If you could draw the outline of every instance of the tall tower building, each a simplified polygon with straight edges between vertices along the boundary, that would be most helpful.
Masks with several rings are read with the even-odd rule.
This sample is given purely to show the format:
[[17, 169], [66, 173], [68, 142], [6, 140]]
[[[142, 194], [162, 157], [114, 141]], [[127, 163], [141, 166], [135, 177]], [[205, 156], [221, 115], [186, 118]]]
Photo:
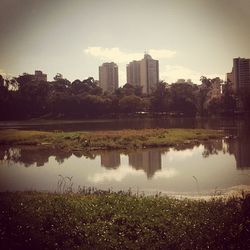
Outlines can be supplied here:
[[134, 86], [134, 87], [136, 86], [140, 86], [141, 82], [140, 75], [140, 66], [141, 62], [139, 61], [134, 61], [130, 62], [127, 66], [127, 83], [128, 83]]
[[109, 63], [103, 63], [102, 66], [99, 66], [99, 81], [100, 87], [104, 90], [102, 91], [107, 91], [111, 93], [115, 91], [118, 87], [118, 66], [113, 62]]
[[150, 55], [146, 54], [145, 54], [143, 59], [139, 61], [134, 61], [130, 62], [127, 66], [127, 82], [132, 85], [135, 86], [141, 86], [142, 88], [142, 92], [145, 94], [151, 94], [156, 85], [159, 81], [159, 64], [158, 60], [154, 60]]
[[240, 58], [234, 58], [233, 61], [233, 68], [232, 72], [233, 78], [233, 89], [236, 94], [239, 94], [239, 92], [247, 88], [250, 89], [250, 59]]
[[141, 86], [143, 87], [142, 91], [147, 94], [151, 94], [153, 89], [157, 86], [156, 85], [159, 81], [159, 65], [158, 60], [154, 60], [150, 55], [146, 54], [145, 54], [143, 59], [141, 61], [140, 70]]

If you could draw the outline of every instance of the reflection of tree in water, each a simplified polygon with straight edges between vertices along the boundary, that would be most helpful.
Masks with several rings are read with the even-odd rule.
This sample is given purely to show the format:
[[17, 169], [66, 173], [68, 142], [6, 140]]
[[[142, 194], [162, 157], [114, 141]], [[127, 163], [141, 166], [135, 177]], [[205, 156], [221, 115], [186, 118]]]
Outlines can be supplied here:
[[209, 157], [211, 155], [218, 154], [219, 151], [221, 151], [225, 153], [226, 153], [226, 147], [222, 147], [224, 146], [223, 141], [224, 140], [214, 140], [210, 141], [202, 143], [204, 147], [204, 152], [203, 150], [202, 156], [205, 158]]
[[221, 151], [224, 153], [228, 153], [235, 156], [236, 164], [237, 169], [243, 169], [250, 168], [250, 125], [249, 121], [240, 120], [236, 120], [233, 129], [228, 131], [229, 135], [223, 140], [216, 140], [208, 141], [204, 143], [202, 143], [204, 147], [204, 151], [202, 155], [205, 157], [209, 157], [210, 155], [219, 154], [217, 153]]
[[0, 160], [10, 161], [14, 161], [14, 162], [18, 161], [19, 157], [20, 159], [21, 154], [21, 150], [18, 148], [11, 148], [1, 147], [0, 150]]
[[[79, 158], [83, 156], [94, 160], [97, 155], [101, 155], [101, 165], [107, 168], [116, 168], [120, 166], [120, 152], [90, 152], [74, 151], [72, 152], [43, 147], [38, 147], [40, 148], [29, 146], [16, 147], [0, 146], [0, 161], [4, 161], [6, 163], [22, 163], [27, 167], [35, 164], [38, 166], [42, 166], [49, 161], [49, 157], [54, 156], [56, 161], [59, 163], [63, 163], [65, 159], [67, 159], [73, 155]], [[178, 145], [175, 149], [179, 151], [182, 150], [191, 149], [195, 146], [199, 146], [201, 143], [204, 147], [204, 150], [202, 154], [205, 158], [219, 153], [220, 152], [231, 154], [235, 156], [236, 166], [239, 169], [250, 168], [250, 123], [237, 121], [235, 130], [229, 132], [232, 135], [223, 140], [210, 140], [202, 143], [198, 141], [191, 143]], [[152, 178], [155, 172], [161, 169], [161, 153], [166, 151], [166, 149], [149, 149], [147, 150], [140, 150], [129, 153], [128, 152], [129, 164], [136, 169], [143, 169], [147, 174], [148, 178]]]
[[95, 159], [97, 155], [98, 154], [88, 151], [83, 151], [85, 152], [79, 151], [73, 151], [73, 155], [77, 157], [77, 158], [81, 158], [83, 156], [88, 159], [88, 158], [91, 159]]
[[[13, 147], [1, 147], [0, 150], [0, 160], [7, 162], [23, 163], [26, 167], [28, 167], [35, 164], [39, 167], [42, 166], [49, 161], [49, 157], [54, 156], [56, 161], [60, 164], [61, 164], [72, 155], [72, 152], [68, 151], [59, 150], [51, 148], [39, 147], [40, 148], [26, 146], [26, 147], [15, 148]], [[94, 159], [95, 155], [88, 152], [83, 152], [77, 151], [73, 153], [76, 157], [80, 157], [85, 156], [88, 158]]]

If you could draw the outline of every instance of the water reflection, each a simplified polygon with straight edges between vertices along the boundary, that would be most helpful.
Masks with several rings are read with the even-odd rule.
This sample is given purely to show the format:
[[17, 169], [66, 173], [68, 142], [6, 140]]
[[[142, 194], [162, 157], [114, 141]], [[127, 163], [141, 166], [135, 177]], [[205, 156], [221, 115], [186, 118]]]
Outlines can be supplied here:
[[214, 192], [218, 187], [223, 189], [234, 186], [250, 184], [250, 160], [248, 151], [240, 144], [246, 142], [233, 137], [230, 137], [225, 140], [216, 140], [194, 145], [182, 145], [177, 148], [162, 149], [156, 148], [131, 151], [106, 151], [90, 153], [59, 151], [52, 149], [42, 148], [38, 150], [34, 147], [0, 147], [0, 191], [7, 190], [48, 190], [53, 191], [57, 190], [58, 176], [73, 176], [72, 180], [75, 186], [93, 186], [101, 189], [126, 190], [131, 187], [135, 190], [139, 189], [146, 192], [165, 191], [172, 193], [181, 193], [186, 192], [193, 193], [197, 192], [197, 184], [193, 179], [194, 175], [199, 185], [199, 192]]
[[40, 147], [39, 149], [35, 147], [27, 146], [23, 146], [18, 148], [16, 147], [1, 146], [0, 149], [0, 164], [1, 166], [1, 162], [10, 163], [8, 164], [15, 163], [21, 163], [26, 167], [33, 166], [31, 165], [36, 165], [37, 167], [41, 167], [48, 163], [50, 157], [54, 156], [58, 164], [63, 164], [65, 160], [69, 158], [73, 155], [79, 158], [83, 157], [84, 156], [86, 158], [95, 159], [96, 155], [95, 153], [78, 151], [71, 152], [69, 151], [59, 150], [51, 148], [46, 148]]
[[161, 170], [161, 163], [162, 165], [161, 158], [161, 153], [159, 149], [150, 149], [146, 151], [137, 151], [128, 154], [129, 164], [131, 166], [135, 169], [138, 170], [143, 170], [146, 174], [148, 179], [152, 178], [154, 175], [156, 171]]
[[[218, 188], [226, 188], [241, 185], [250, 185], [250, 122], [242, 120], [212, 120], [208, 121], [188, 119], [167, 119], [149, 120], [118, 121], [118, 126], [114, 125], [115, 121], [109, 121], [97, 123], [88, 130], [99, 129], [155, 127], [186, 127], [223, 129], [229, 134], [225, 139], [185, 145], [181, 145], [176, 148], [164, 149], [150, 149], [130, 151], [113, 151], [89, 152], [75, 151], [71, 152], [53, 149], [30, 147], [14, 147], [0, 146], [0, 191], [7, 190], [46, 190], [55, 191], [59, 175], [73, 177], [73, 181], [76, 186], [93, 186], [103, 189], [111, 188], [118, 190], [127, 190], [130, 186], [144, 191], [151, 190], [182, 193], [187, 192], [197, 192], [197, 184], [192, 176], [197, 178], [201, 192], [212, 192]], [[73, 129], [89, 128], [90, 123], [78, 123]], [[71, 124], [66, 129], [71, 130]]]
[[213, 140], [215, 141], [206, 142], [204, 145], [204, 150], [202, 154], [205, 158], [210, 156], [211, 155], [217, 154], [221, 151], [223, 151], [223, 153], [229, 152], [228, 151], [227, 142], [226, 144], [224, 140]]
[[116, 151], [115, 151], [111, 153], [109, 151], [105, 151], [101, 153], [100, 152], [101, 162], [101, 166], [102, 166], [108, 169], [115, 169], [119, 167], [121, 162], [120, 159], [120, 153]]
[[[0, 147], [0, 164], [22, 163], [25, 167], [34, 166], [41, 167], [49, 162], [49, 158], [53, 156], [58, 164], [63, 164], [65, 160], [70, 158], [73, 155], [79, 158], [88, 158], [93, 160], [98, 156], [100, 156], [100, 165], [107, 169], [117, 169], [121, 164], [121, 154], [127, 155], [128, 159], [128, 165], [137, 170], [143, 170], [146, 174], [148, 179], [150, 179], [154, 176], [156, 172], [162, 170], [162, 155], [167, 153], [169, 149], [161, 149], [157, 148], [153, 149], [136, 150], [132, 152], [109, 151], [95, 152], [82, 152], [80, 151], [72, 152], [60, 150], [44, 148], [26, 147], [4, 147]], [[239, 138], [229, 137], [224, 140], [215, 140], [204, 142], [201, 144], [197, 143], [194, 145], [182, 145], [176, 148], [175, 151], [184, 151], [188, 149], [192, 150], [195, 147], [202, 145], [203, 148], [202, 155], [205, 159], [220, 152], [224, 154], [227, 153], [234, 156], [236, 161], [236, 169], [245, 169], [250, 168], [250, 155], [249, 146], [250, 138], [246, 136]]]
[[245, 169], [250, 167], [250, 124], [249, 124], [242, 121], [237, 123], [237, 127], [236, 134], [237, 140], [233, 139], [235, 138], [230, 137], [227, 139], [228, 147], [228, 151], [235, 156], [238, 170], [239, 169]]

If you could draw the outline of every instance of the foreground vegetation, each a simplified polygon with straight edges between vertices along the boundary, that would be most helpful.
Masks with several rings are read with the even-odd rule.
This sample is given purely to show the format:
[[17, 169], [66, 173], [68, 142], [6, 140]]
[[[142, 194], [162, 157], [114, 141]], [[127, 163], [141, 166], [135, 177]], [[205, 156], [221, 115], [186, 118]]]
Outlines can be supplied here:
[[30, 131], [9, 129], [7, 130], [0, 130], [0, 145], [37, 145], [45, 147], [54, 147], [67, 150], [81, 150], [85, 149], [89, 150], [104, 149], [119, 149], [136, 148], [177, 146], [181, 144], [187, 144], [196, 143], [201, 140], [206, 140], [220, 138], [223, 136], [223, 132], [215, 130], [195, 129], [153, 129], [131, 130], [106, 131], [88, 132], [60, 132]]
[[141, 197], [133, 196], [127, 193], [107, 193], [95, 192], [91, 194], [55, 194], [22, 192], [24, 193], [0, 193], [0, 241], [1, 249], [131, 249], [246, 249], [250, 246], [250, 195], [243, 198], [234, 198], [227, 201], [217, 200], [203, 201], [181, 200], [165, 197]]

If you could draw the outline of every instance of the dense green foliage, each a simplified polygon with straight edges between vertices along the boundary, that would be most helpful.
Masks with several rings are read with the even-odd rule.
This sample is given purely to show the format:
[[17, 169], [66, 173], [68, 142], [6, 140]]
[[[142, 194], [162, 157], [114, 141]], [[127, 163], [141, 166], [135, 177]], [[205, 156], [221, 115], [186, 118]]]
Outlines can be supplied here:
[[[10, 79], [4, 79], [0, 74], [0, 119], [25, 119], [37, 117], [50, 118], [71, 118], [106, 117], [115, 116], [123, 114], [133, 114], [143, 112], [151, 114], [162, 112], [167, 114], [191, 116], [200, 115], [214, 115], [224, 113], [233, 114], [236, 109], [236, 98], [230, 89], [230, 84], [224, 84], [224, 90], [222, 95], [220, 89], [222, 81], [218, 78], [210, 79], [204, 77], [201, 78], [202, 84], [198, 85], [188, 82], [180, 83], [176, 83], [169, 85], [163, 82], [159, 82], [151, 95], [146, 95], [142, 93], [142, 88], [126, 84], [118, 89], [113, 93], [104, 92], [92, 77], [82, 81], [78, 80], [71, 82], [61, 76], [56, 76], [52, 82], [38, 81], [34, 80], [30, 74], [24, 74], [18, 77]], [[247, 103], [250, 98], [243, 98], [242, 100]]]
[[139, 197], [124, 193], [96, 192], [89, 194], [58, 194], [34, 193], [0, 193], [0, 243], [1, 249], [172, 249], [249, 249], [250, 241], [250, 196], [246, 196], [242, 199], [234, 198], [227, 201], [217, 200], [205, 201], [181, 200], [165, 197]]
[[131, 130], [104, 131], [86, 132], [62, 132], [56, 131], [52, 132], [38, 131], [16, 130], [11, 129], [9, 130], [0, 130], [0, 145], [38, 145], [46, 147], [50, 147], [68, 150], [77, 150], [114, 149], [118, 149], [154, 147], [165, 147], [176, 146], [180, 144], [191, 144], [195, 143], [199, 140], [205, 140], [221, 138], [224, 134], [222, 131], [215, 130], [195, 129], [153, 129]]

